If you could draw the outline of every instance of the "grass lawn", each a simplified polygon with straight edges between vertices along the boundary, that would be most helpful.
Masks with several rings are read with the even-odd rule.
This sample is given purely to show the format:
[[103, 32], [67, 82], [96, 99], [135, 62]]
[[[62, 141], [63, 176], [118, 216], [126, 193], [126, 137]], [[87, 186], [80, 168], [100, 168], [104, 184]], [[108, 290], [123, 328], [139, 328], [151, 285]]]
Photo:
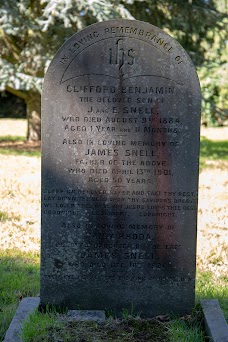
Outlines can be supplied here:
[[37, 296], [39, 293], [39, 254], [30, 252], [30, 253], [21, 252], [18, 250], [0, 250], [0, 340], [1, 342], [8, 327], [13, 317], [21, 299], [30, 296]]
[[[25, 141], [25, 130], [22, 135], [17, 129], [22, 122], [15, 120], [16, 129], [12, 129], [12, 121], [7, 121], [5, 128], [0, 133], [0, 156], [1, 160], [0, 179], [1, 190], [0, 229], [1, 234], [0, 245], [0, 341], [2, 341], [10, 322], [21, 299], [27, 296], [37, 296], [39, 292], [39, 284], [40, 204], [40, 146], [35, 144], [28, 145]], [[224, 190], [227, 183], [228, 153], [228, 143], [225, 137], [228, 129], [210, 129], [210, 135], [204, 130], [201, 143], [199, 193], [198, 244], [196, 296], [197, 303], [202, 298], [218, 298], [227, 320], [228, 320], [228, 286], [227, 267], [228, 251], [227, 242], [226, 205], [227, 197]], [[31, 319], [31, 324], [24, 327], [24, 341], [93, 341], [96, 336], [96, 341], [165, 341], [191, 341], [204, 341], [201, 317], [201, 312], [197, 306], [191, 316], [180, 319], [173, 318], [162, 321], [156, 320], [146, 321], [139, 318], [133, 319], [127, 312], [123, 312], [123, 320], [110, 319], [106, 322], [101, 324], [88, 323], [84, 324], [57, 322], [54, 318], [56, 313], [50, 312], [45, 315], [36, 312]], [[35, 339], [31, 337], [39, 331], [39, 336]], [[25, 121], [22, 126], [26, 129]]]

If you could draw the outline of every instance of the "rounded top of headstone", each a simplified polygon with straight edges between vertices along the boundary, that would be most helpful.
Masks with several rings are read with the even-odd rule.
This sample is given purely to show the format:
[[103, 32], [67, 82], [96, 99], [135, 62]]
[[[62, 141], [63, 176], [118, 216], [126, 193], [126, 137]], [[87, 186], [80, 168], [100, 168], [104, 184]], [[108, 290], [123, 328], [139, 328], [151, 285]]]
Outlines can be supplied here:
[[[199, 81], [193, 64], [187, 53], [179, 43], [169, 35], [159, 28], [148, 23], [136, 20], [116, 19], [90, 25], [72, 36], [61, 46], [50, 65], [45, 77], [45, 84], [50, 77], [52, 81], [57, 77], [60, 85], [70, 80], [84, 76], [102, 76], [124, 80], [131, 78], [137, 78], [145, 76], [158, 76], [178, 84], [185, 87], [199, 97], [200, 93]], [[58, 73], [55, 72], [58, 67]]]

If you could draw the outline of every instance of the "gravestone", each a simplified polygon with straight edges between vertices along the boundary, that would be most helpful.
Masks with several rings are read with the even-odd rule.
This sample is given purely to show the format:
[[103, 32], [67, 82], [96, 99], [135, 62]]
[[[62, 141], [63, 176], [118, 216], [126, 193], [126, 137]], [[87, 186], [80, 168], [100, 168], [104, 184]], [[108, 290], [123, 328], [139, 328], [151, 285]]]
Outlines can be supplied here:
[[200, 119], [200, 87], [194, 66], [184, 49], [170, 36], [158, 28], [147, 23], [120, 19], [94, 24], [74, 35], [60, 48], [52, 61], [45, 77], [42, 99], [42, 238], [41, 271], [41, 305], [51, 304], [84, 310], [105, 310], [120, 315], [124, 308], [147, 317], [169, 313], [183, 314], [191, 312], [194, 302], [197, 210], [199, 135]]

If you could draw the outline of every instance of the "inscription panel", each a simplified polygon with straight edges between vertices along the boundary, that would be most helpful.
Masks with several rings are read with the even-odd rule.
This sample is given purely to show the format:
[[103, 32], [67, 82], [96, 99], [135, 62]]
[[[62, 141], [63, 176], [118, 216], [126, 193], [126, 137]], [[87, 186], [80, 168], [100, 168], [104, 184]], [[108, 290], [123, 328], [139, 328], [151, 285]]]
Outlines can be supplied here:
[[176, 41], [159, 29], [151, 25], [137, 21], [116, 20], [93, 25], [71, 37], [56, 54], [46, 75], [42, 99], [43, 118], [42, 141], [42, 250], [41, 273], [41, 302], [83, 309], [109, 309], [119, 315], [123, 308], [133, 307], [145, 317], [174, 312], [182, 314], [190, 311], [194, 302], [196, 228], [200, 107], [200, 90], [195, 70], [185, 51]]

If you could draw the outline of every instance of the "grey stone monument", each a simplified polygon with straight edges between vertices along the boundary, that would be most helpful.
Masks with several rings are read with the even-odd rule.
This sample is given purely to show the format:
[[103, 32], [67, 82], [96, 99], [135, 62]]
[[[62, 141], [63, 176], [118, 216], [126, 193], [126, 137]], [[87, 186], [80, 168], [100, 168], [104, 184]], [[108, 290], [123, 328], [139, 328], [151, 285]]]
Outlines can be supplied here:
[[41, 305], [50, 304], [84, 310], [109, 310], [120, 316], [123, 309], [133, 308], [134, 312], [146, 317], [169, 313], [184, 314], [190, 312], [194, 304], [197, 209], [199, 137], [200, 123], [200, 87], [195, 69], [185, 50], [170, 36], [155, 26], [140, 21], [113, 20], [92, 25], [72, 36], [59, 50], [52, 61], [45, 77], [42, 99], [42, 244], [41, 267]]

